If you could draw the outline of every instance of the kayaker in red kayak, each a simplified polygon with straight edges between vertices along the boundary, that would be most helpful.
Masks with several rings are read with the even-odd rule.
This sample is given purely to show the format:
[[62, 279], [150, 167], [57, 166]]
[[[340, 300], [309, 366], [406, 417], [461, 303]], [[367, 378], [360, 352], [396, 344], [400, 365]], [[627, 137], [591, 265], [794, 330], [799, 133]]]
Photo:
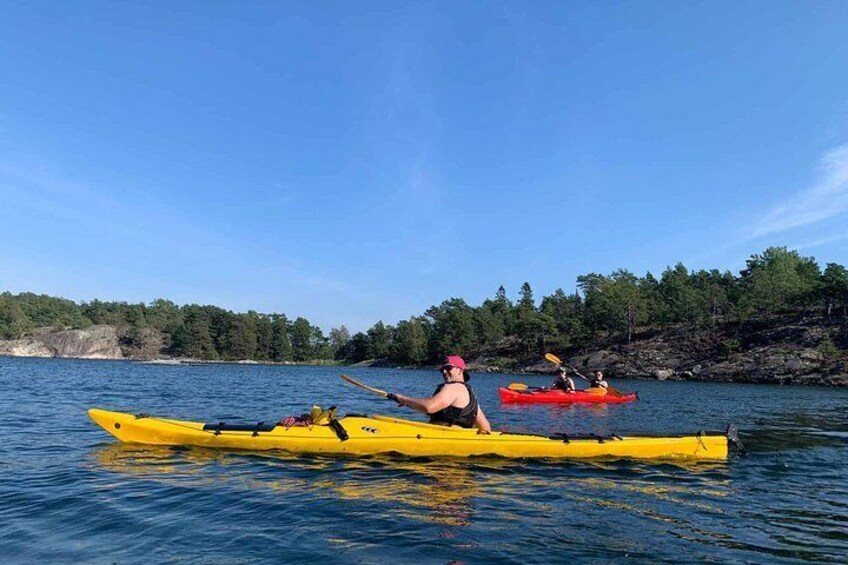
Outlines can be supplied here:
[[591, 373], [592, 377], [587, 377], [578, 372], [576, 369], [572, 369], [575, 373], [583, 379], [589, 382], [589, 388], [601, 388], [608, 391], [608, 383], [604, 379], [603, 372], [599, 370]]
[[550, 388], [561, 390], [568, 392], [574, 392], [576, 389], [574, 381], [568, 376], [566, 367], [560, 367], [556, 379]]
[[435, 424], [450, 425], [456, 425], [467, 428], [477, 427], [479, 433], [491, 433], [491, 427], [471, 388], [467, 383], [470, 377], [463, 359], [455, 354], [446, 358], [441, 368], [442, 375], [444, 382], [437, 387], [432, 397], [428, 398], [415, 398], [398, 394], [390, 393], [389, 399], [396, 401], [400, 406], [407, 406], [430, 416], [430, 422]]
[[596, 387], [606, 389], [608, 389], [608, 383], [604, 379], [603, 373], [599, 370], [594, 373], [592, 378], [590, 382], [590, 387]]

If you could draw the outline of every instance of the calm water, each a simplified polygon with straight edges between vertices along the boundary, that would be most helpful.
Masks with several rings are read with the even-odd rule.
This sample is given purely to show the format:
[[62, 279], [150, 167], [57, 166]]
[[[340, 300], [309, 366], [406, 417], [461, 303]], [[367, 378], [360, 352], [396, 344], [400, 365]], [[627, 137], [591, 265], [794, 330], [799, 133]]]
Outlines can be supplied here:
[[[845, 561], [848, 545], [848, 390], [616, 380], [617, 388], [638, 390], [642, 399], [636, 404], [604, 407], [499, 406], [495, 386], [517, 381], [540, 385], [550, 380], [542, 376], [476, 375], [472, 381], [494, 426], [515, 431], [659, 434], [723, 429], [728, 422], [738, 423], [750, 453], [723, 463], [680, 465], [631, 462], [530, 462], [495, 460], [447, 461], [392, 458], [355, 459], [120, 445], [86, 418], [85, 410], [91, 406], [199, 420], [265, 420], [304, 413], [312, 403], [338, 405], [341, 412], [365, 412], [417, 417], [412, 413], [342, 382], [333, 368], [244, 366], [160, 366], [118, 362], [0, 358], [0, 562], [209, 563], [300, 562], [319, 559], [332, 563], [450, 562], [485, 563], [604, 562], [627, 559], [637, 562], [790, 562]], [[441, 379], [435, 371], [351, 370], [347, 372], [374, 386], [416, 395], [428, 395]]]

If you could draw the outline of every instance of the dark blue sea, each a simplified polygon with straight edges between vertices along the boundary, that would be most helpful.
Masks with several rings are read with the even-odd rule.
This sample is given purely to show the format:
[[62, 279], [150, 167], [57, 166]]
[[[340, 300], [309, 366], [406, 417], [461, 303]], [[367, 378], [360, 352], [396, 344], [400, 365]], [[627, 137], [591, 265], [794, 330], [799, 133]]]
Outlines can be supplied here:
[[[723, 463], [679, 464], [626, 461], [569, 462], [326, 457], [121, 445], [87, 418], [86, 409], [95, 407], [195, 420], [259, 421], [301, 414], [313, 404], [338, 405], [340, 413], [378, 413], [416, 418], [421, 416], [340, 381], [338, 368], [243, 365], [166, 366], [128, 362], [0, 358], [0, 563], [555, 563], [664, 562], [687, 563], [770, 563], [845, 562], [848, 557], [848, 390], [788, 387], [617, 380], [612, 385], [641, 393], [637, 404], [610, 406], [500, 406], [496, 386], [520, 381], [532, 385], [548, 384], [547, 376], [474, 375], [472, 382], [494, 427], [511, 431], [640, 434], [668, 434], [722, 429], [736, 422], [748, 452]], [[380, 388], [415, 395], [428, 395], [441, 379], [436, 371], [346, 369], [352, 376]]]

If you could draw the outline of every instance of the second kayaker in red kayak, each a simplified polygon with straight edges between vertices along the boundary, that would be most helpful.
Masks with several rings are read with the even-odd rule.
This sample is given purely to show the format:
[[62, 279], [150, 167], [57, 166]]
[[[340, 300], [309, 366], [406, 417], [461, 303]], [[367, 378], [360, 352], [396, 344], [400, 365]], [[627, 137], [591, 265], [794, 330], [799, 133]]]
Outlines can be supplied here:
[[491, 427], [482, 409], [479, 405], [472, 389], [467, 383], [470, 378], [464, 361], [461, 357], [453, 355], [446, 358], [441, 368], [442, 375], [444, 382], [437, 387], [432, 397], [428, 398], [415, 398], [393, 393], [388, 397], [402, 406], [407, 406], [430, 416], [430, 423], [448, 425], [456, 425], [468, 428], [477, 427], [480, 433], [491, 433]]
[[605, 381], [603, 372], [599, 370], [591, 373], [591, 377], [587, 377], [578, 372], [576, 369], [573, 369], [575, 373], [583, 379], [589, 382], [589, 388], [596, 388], [608, 390], [609, 384]]
[[608, 383], [604, 379], [603, 372], [599, 370], [594, 373], [592, 378], [590, 382], [590, 387], [595, 387], [599, 388], [608, 389]]
[[561, 390], [568, 392], [574, 392], [576, 389], [574, 381], [568, 375], [566, 367], [560, 367], [558, 371], [556, 379], [550, 388]]

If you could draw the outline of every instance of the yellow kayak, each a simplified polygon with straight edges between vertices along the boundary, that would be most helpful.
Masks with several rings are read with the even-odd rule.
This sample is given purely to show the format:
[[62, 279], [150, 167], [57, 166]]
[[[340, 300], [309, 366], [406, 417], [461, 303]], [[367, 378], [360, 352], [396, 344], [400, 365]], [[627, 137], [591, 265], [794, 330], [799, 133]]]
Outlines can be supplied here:
[[596, 458], [683, 459], [722, 460], [727, 459], [729, 442], [736, 439], [735, 427], [731, 426], [726, 434], [699, 434], [688, 436], [657, 437], [599, 436], [585, 437], [557, 434], [550, 436], [499, 432], [483, 435], [472, 429], [448, 427], [384, 416], [350, 415], [336, 419], [333, 411], [319, 411], [307, 422], [240, 424], [191, 422], [91, 408], [88, 413], [92, 420], [123, 442], [158, 445], [198, 446], [208, 448], [256, 450], [282, 450], [295, 453], [369, 455], [392, 453], [414, 456], [442, 457], [493, 456], [512, 458]]

